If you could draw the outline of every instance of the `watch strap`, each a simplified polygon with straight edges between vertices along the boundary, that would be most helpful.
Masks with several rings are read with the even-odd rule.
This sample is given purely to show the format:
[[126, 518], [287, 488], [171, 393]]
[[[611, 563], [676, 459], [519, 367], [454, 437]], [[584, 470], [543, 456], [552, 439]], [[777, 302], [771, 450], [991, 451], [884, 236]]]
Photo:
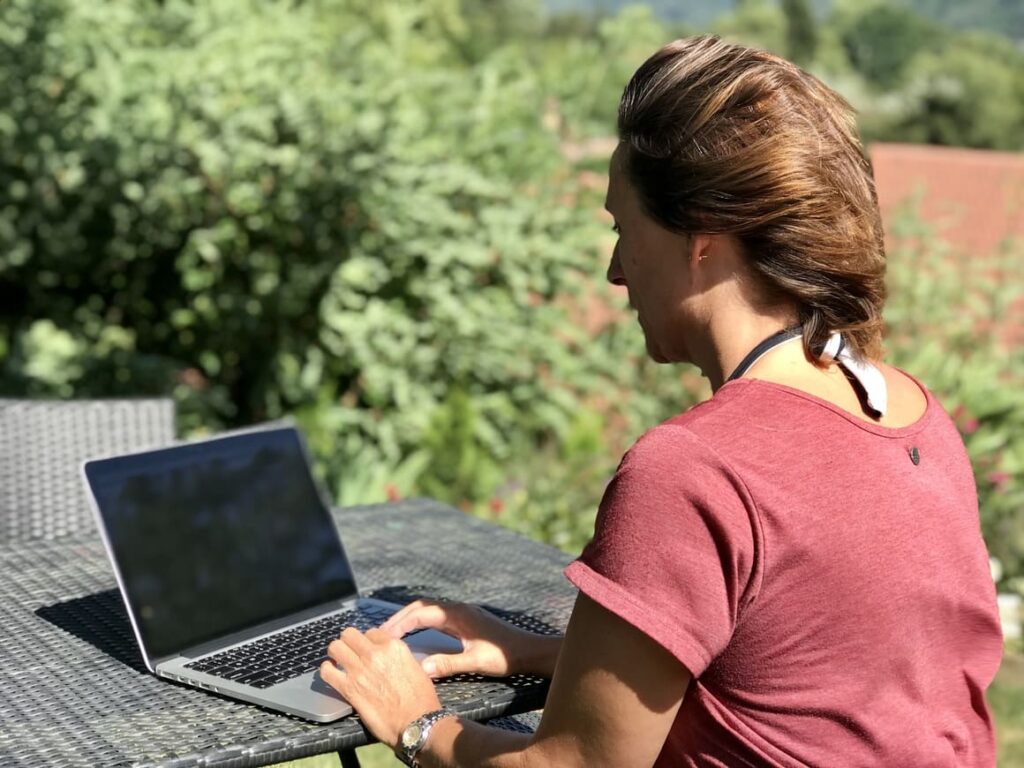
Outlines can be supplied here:
[[[447, 717], [458, 715], [453, 711], [445, 706], [437, 710], [428, 713], [411, 722], [403, 731], [395, 751], [400, 760], [407, 765], [418, 768], [417, 756], [425, 745], [434, 724]], [[407, 748], [404, 743], [404, 737], [407, 731], [414, 726], [418, 726], [420, 731], [418, 740]]]

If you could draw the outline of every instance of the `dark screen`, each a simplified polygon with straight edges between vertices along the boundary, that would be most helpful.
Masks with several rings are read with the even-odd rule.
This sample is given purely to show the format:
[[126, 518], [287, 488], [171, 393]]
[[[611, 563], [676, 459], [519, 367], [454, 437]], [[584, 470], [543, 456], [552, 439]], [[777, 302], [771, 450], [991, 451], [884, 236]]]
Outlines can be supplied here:
[[193, 645], [356, 592], [354, 581], [330, 517], [312, 479], [297, 432], [290, 428], [254, 432], [142, 454], [87, 463], [86, 468], [143, 642], [151, 657], [175, 654]]

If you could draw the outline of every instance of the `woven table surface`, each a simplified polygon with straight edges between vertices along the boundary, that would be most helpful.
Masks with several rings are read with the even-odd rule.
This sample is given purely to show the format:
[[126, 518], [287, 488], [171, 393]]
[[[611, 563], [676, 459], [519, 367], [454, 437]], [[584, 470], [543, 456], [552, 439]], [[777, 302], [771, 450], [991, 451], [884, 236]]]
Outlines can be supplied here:
[[[262, 765], [364, 745], [369, 739], [356, 716], [321, 726], [159, 678], [145, 670], [109, 561], [98, 538], [0, 544], [0, 766], [126, 766], [133, 765], [242, 767]], [[457, 599], [481, 604], [519, 625], [540, 632], [563, 631], [577, 592], [560, 574], [569, 556], [434, 501], [422, 499], [333, 511], [362, 593], [403, 603], [420, 596]], [[437, 683], [441, 701], [472, 719], [485, 719], [542, 707], [548, 682], [523, 675], [506, 679], [460, 676]]]

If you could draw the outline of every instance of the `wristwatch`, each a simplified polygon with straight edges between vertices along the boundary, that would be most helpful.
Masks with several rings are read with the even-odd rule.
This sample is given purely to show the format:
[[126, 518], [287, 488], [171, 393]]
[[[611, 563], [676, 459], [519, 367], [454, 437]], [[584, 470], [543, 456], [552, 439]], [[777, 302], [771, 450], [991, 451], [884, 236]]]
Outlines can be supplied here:
[[424, 746], [432, 728], [437, 722], [446, 717], [457, 716], [455, 712], [447, 708], [441, 709], [428, 713], [411, 722], [402, 732], [395, 751], [400, 760], [407, 765], [418, 768], [417, 756]]

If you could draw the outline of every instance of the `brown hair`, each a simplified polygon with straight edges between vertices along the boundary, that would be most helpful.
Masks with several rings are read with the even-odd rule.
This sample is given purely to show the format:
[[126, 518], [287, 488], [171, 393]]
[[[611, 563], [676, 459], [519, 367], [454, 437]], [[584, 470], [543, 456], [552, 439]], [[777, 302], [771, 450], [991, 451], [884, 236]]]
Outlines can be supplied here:
[[674, 41], [656, 52], [637, 70], [623, 93], [618, 113], [618, 133], [625, 150], [625, 169], [646, 214], [666, 228], [681, 233], [730, 233], [737, 237], [749, 261], [771, 296], [788, 298], [798, 305], [805, 350], [813, 361], [832, 332], [842, 332], [855, 352], [872, 360], [881, 357], [882, 310], [885, 299], [885, 257], [881, 222], [872, 172], [856, 132], [853, 110], [841, 96], [790, 62], [766, 52], [726, 43], [712, 35]]

